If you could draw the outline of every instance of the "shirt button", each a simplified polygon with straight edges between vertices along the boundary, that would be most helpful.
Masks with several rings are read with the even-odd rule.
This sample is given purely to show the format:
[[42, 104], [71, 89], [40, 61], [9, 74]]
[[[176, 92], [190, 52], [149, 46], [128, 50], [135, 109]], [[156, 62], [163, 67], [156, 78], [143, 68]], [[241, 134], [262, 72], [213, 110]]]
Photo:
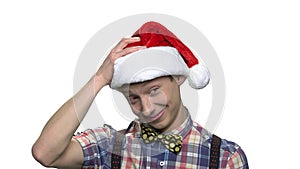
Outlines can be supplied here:
[[165, 164], [165, 162], [164, 161], [160, 161], [160, 165], [162, 168]]

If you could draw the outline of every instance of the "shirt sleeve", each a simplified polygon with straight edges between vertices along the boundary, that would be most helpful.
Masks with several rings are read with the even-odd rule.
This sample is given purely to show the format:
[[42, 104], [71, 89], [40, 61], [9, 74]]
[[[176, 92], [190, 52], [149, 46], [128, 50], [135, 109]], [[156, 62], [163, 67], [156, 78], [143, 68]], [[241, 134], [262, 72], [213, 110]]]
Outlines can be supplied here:
[[232, 155], [229, 159], [227, 163], [226, 169], [249, 169], [246, 155], [245, 154], [241, 148], [239, 147]]
[[111, 129], [108, 127], [98, 127], [100, 128], [93, 129], [89, 129], [81, 133], [74, 135], [73, 138], [79, 142], [82, 147], [84, 158], [84, 162], [82, 166], [83, 169], [102, 168], [101, 166], [103, 166], [106, 162], [107, 156], [110, 151], [111, 143], [110, 145], [111, 139]]

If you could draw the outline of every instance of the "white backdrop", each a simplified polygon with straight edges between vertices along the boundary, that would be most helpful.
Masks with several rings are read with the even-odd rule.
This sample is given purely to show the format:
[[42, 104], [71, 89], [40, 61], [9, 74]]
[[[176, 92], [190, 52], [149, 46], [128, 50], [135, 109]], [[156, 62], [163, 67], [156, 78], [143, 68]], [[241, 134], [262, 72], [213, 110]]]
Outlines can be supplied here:
[[1, 114], [0, 123], [2, 131], [0, 141], [2, 157], [1, 162], [1, 168], [44, 168], [31, 157], [31, 146], [39, 135], [45, 123], [60, 106], [64, 102], [73, 95], [73, 78], [75, 66], [80, 53], [87, 42], [96, 32], [111, 22], [126, 16], [149, 12], [172, 15], [182, 19], [196, 26], [208, 39], [216, 51], [223, 67], [226, 83], [226, 102], [223, 117], [216, 131], [217, 135], [240, 144], [246, 153], [249, 161], [250, 168], [294, 168], [298, 159], [299, 143], [299, 135], [296, 129], [300, 127], [298, 122], [300, 85], [299, 72], [300, 43], [299, 6], [295, 1], [288, 0], [283, 2], [261, 0], [245, 2], [237, 1], [201, 1], [197, 3], [185, 3], [185, 1], [160, 1], [154, 0], [145, 2], [136, 0], [128, 1], [89, 1], [85, 2], [76, 0], [68, 1], [34, 1], [0, 1], [0, 84]]

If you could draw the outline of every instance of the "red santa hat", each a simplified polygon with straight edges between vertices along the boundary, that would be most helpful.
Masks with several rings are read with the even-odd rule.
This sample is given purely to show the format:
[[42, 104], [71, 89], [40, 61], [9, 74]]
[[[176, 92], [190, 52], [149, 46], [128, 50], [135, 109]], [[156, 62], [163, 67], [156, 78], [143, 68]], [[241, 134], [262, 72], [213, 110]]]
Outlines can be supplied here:
[[145, 46], [146, 48], [119, 58], [115, 61], [114, 68], [114, 73], [112, 81], [110, 85], [114, 90], [125, 84], [136, 83], [154, 79], [158, 77], [170, 75], [184, 75], [188, 80], [190, 86], [196, 89], [200, 89], [205, 87], [209, 83], [210, 77], [209, 71], [204, 65], [200, 63], [191, 50], [170, 31], [162, 25], [156, 22], [151, 21], [144, 24], [134, 33], [132, 37], [140, 37], [140, 41], [128, 45], [127, 47], [136, 46]]

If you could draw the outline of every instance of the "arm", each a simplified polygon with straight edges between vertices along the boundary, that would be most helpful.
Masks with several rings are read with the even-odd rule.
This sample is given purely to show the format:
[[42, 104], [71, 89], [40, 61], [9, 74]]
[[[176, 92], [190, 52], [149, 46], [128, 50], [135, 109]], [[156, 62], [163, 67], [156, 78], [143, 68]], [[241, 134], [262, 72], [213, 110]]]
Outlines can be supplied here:
[[102, 88], [110, 83], [113, 75], [113, 71], [114, 61], [118, 58], [142, 48], [143, 47], [137, 47], [123, 48], [130, 43], [139, 41], [139, 38], [124, 38], [113, 48], [96, 73], [82, 88], [82, 89], [60, 107], [57, 111], [49, 120], [44, 127], [40, 136], [34, 144], [32, 148], [32, 153], [35, 159], [43, 165], [49, 167], [65, 167], [80, 168], [84, 159], [82, 149], [78, 142], [72, 139], [74, 133], [80, 124], [97, 94]]
[[229, 159], [227, 163], [226, 169], [247, 169], [249, 168], [247, 158], [243, 150], [239, 147], [232, 155]]

